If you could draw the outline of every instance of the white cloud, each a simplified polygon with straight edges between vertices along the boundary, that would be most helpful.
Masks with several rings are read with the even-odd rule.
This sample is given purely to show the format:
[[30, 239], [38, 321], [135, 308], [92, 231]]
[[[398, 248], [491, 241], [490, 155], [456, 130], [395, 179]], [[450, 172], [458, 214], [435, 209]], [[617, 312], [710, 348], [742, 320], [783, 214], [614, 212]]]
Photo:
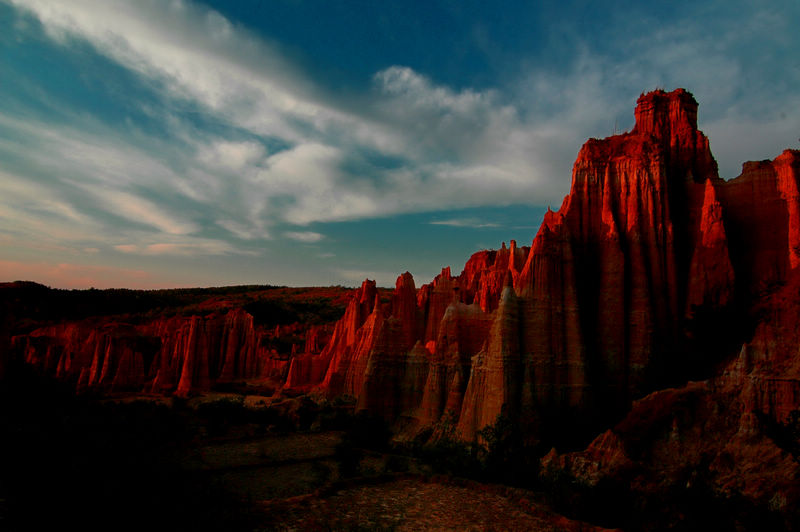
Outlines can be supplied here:
[[[53, 2], [49, 0], [11, 0], [17, 7], [33, 12], [52, 37], [69, 46], [71, 38], [83, 39], [91, 43], [98, 51], [144, 77], [162, 84], [171, 97], [198, 104], [219, 118], [262, 135], [273, 135], [290, 141], [303, 141], [308, 126], [319, 132], [334, 128], [340, 131], [358, 121], [353, 116], [327, 104], [314, 95], [315, 87], [266, 43], [239, 26], [235, 26], [218, 13], [190, 2], [161, 2], [154, 0], [127, 2], [123, 0], [75, 0], [68, 2]], [[351, 130], [368, 143], [384, 137], [377, 129], [366, 131], [364, 122]]]
[[213, 145], [203, 148], [197, 157], [201, 162], [213, 168], [219, 168], [224, 170], [237, 171], [241, 170], [260, 161], [265, 153], [263, 146], [254, 142], [240, 142], [216, 141]]
[[460, 92], [456, 92], [446, 87], [434, 85], [430, 80], [408, 67], [400, 66], [392, 66], [375, 74], [375, 78], [380, 84], [384, 92], [400, 99], [414, 108], [430, 110], [458, 115], [470, 115], [494, 107], [495, 94], [493, 91], [479, 92], [469, 89]]
[[216, 224], [225, 229], [238, 238], [245, 240], [252, 240], [257, 238], [264, 239], [268, 239], [270, 236], [265, 229], [254, 230], [251, 226], [228, 219], [216, 220]]
[[[269, 45], [211, 11], [186, 2], [176, 4], [78, 1], [63, 4], [33, 0], [16, 4], [33, 13], [56, 39], [68, 46], [73, 38], [86, 39], [99, 51], [147, 79], [164, 85], [168, 97], [193, 102], [214, 116], [257, 135], [274, 135], [293, 146], [288, 150], [267, 156], [262, 146], [252, 141], [233, 141], [221, 138], [195, 142], [194, 167], [178, 175], [151, 157], [141, 157], [150, 166], [136, 173], [165, 176], [171, 187], [194, 200], [227, 204], [238, 202], [220, 225], [240, 236], [265, 231], [277, 221], [303, 225], [317, 221], [346, 220], [454, 206], [506, 203], [531, 196], [537, 178], [521, 144], [528, 140], [512, 106], [499, 104], [495, 91], [453, 90], [436, 84], [406, 67], [391, 67], [375, 75], [381, 89], [357, 116], [318, 96], [319, 90], [272, 50]], [[88, 176], [122, 185], [130, 182], [131, 157], [120, 156], [106, 145], [83, 142], [74, 148], [61, 149], [62, 158], [85, 169]], [[371, 169], [371, 175], [350, 174], [342, 169], [353, 152], [367, 149], [383, 155], [401, 155], [406, 162], [404, 170]], [[166, 232], [190, 232], [194, 228], [184, 220], [167, 220], [147, 216], [145, 221]], [[509, 190], [519, 192], [512, 200], [501, 196]], [[132, 210], [154, 212], [137, 204]], [[507, 140], [517, 138], [509, 152]], [[145, 176], [137, 184], [153, 182]]]
[[165, 212], [164, 209], [145, 199], [130, 193], [115, 190], [97, 189], [86, 190], [96, 198], [98, 206], [108, 212], [125, 218], [132, 222], [148, 225], [168, 234], [181, 235], [187, 234], [197, 231], [198, 227], [193, 223], [179, 219]]
[[[65, 242], [108, 243], [123, 234], [142, 231], [142, 226], [149, 226], [151, 239], [159, 235], [184, 236], [206, 231], [206, 227], [196, 221], [199, 212], [215, 209], [216, 214], [225, 214], [221, 197], [225, 182], [218, 176], [211, 177], [203, 168], [191, 168], [183, 175], [176, 173], [164, 159], [155, 140], [144, 148], [93, 122], [77, 119], [74, 126], [50, 125], [32, 120], [22, 121], [0, 113], [0, 129], [14, 132], [9, 137], [21, 136], [26, 146], [23, 150], [11, 140], [0, 141], [0, 152], [17, 153], [29, 158], [30, 165], [25, 174], [16, 175], [0, 171], [0, 205], [7, 203], [5, 226], [7, 231], [28, 235], [32, 240], [51, 239]], [[217, 223], [241, 239], [268, 238], [268, 231], [260, 224], [251, 223], [235, 201], [230, 207], [230, 215], [241, 220], [224, 219]], [[227, 155], [236, 154], [248, 157], [257, 150], [246, 144], [229, 143], [219, 150]], [[193, 161], [191, 154], [184, 160]], [[204, 249], [190, 246], [185, 249]]]
[[266, 160], [264, 167], [256, 172], [251, 197], [258, 202], [254, 207], [258, 217], [270, 209], [285, 221], [295, 225], [306, 225], [313, 222], [343, 220], [373, 216], [381, 212], [381, 203], [373, 186], [367, 182], [355, 182], [339, 170], [343, 160], [343, 153], [335, 147], [312, 142], [300, 144], [289, 150], [277, 153]]
[[0, 232], [15, 236], [18, 242], [28, 242], [41, 244], [48, 243], [52, 245], [91, 240], [95, 229], [93, 220], [49, 187], [17, 175], [0, 170]]
[[316, 232], [306, 231], [296, 232], [298, 231], [292, 231], [288, 232], [283, 233], [287, 238], [298, 241], [304, 243], [316, 243], [324, 239], [326, 237], [324, 235]]
[[55, 193], [47, 187], [12, 174], [0, 170], [0, 201], [8, 208], [28, 208], [60, 218], [64, 221], [85, 222], [88, 218], [70, 204], [57, 197]]
[[171, 187], [171, 182], [177, 180], [171, 169], [160, 160], [138, 145], [130, 138], [122, 139], [113, 129], [84, 116], [69, 115], [74, 121], [75, 127], [18, 117], [0, 111], [0, 129], [14, 133], [8, 139], [0, 140], [0, 150], [26, 156], [31, 165], [55, 179], [78, 178], [82, 181], [115, 186], [161, 184]]
[[455, 227], [480, 228], [494, 228], [499, 227], [499, 224], [490, 222], [484, 222], [476, 218], [453, 218], [455, 219], [436, 220], [428, 222], [431, 225], [439, 225]]
[[[708, 132], [726, 178], [746, 157], [773, 157], [798, 135], [791, 133], [799, 115], [796, 95], [783, 122], [752, 119], [741, 100], [747, 60], [732, 52], [742, 34], [751, 43], [771, 37], [771, 28], [782, 27], [774, 15], [753, 7], [744, 27], [720, 23], [712, 35], [693, 12], [654, 31], [642, 30], [639, 21], [619, 16], [621, 30], [602, 52], [575, 34], [578, 54], [557, 69], [534, 66], [518, 74], [518, 84], [485, 90], [448, 87], [404, 65], [389, 66], [373, 75], [374, 91], [361, 95], [359, 108], [345, 107], [279, 53], [273, 45], [201, 5], [188, 2], [160, 2], [12, 0], [12, 4], [38, 18], [52, 37], [68, 48], [81, 39], [146, 81], [172, 107], [197, 109], [205, 119], [224, 124], [233, 135], [199, 130], [176, 112], [163, 114], [156, 108], [149, 116], [161, 121], [172, 137], [167, 140], [108, 128], [75, 116], [72, 128], [0, 116], [0, 126], [15, 132], [0, 144], [10, 154], [26, 148], [33, 167], [59, 177], [49, 183], [50, 196], [21, 193], [29, 203], [8, 212], [32, 232], [37, 225], [33, 211], [46, 211], [89, 234], [94, 226], [98, 241], [107, 241], [108, 222], [101, 223], [93, 211], [102, 210], [128, 221], [119, 232], [140, 231], [143, 223], [152, 231], [132, 243], [141, 254], [167, 234], [170, 252], [204, 251], [189, 240], [208, 237], [214, 226], [241, 240], [266, 239], [287, 223], [297, 225], [454, 208], [515, 203], [559, 204], [569, 185], [571, 164], [585, 138], [611, 135], [617, 119], [621, 129], [631, 127], [634, 101], [641, 90], [684, 86], [693, 91], [702, 105], [700, 125]], [[97, 200], [91, 210], [73, 196], [60, 197], [59, 192], [78, 188]], [[370, 156], [394, 158], [398, 163], [387, 167], [370, 163]], [[280, 151], [254, 139], [260, 136], [279, 140]], [[442, 220], [440, 224], [456, 225], [466, 220]], [[742, 135], [749, 127], [756, 135]]]
[[179, 242], [164, 242], [144, 244], [119, 244], [112, 247], [122, 253], [149, 256], [185, 256], [208, 255], [221, 255], [234, 254], [255, 255], [255, 252], [239, 250], [224, 241], [206, 239], [190, 239]]
[[[790, 110], [783, 118], [775, 121], [764, 121], [748, 117], [744, 117], [737, 113], [732, 116], [725, 116], [713, 121], [704, 129], [711, 141], [712, 152], [720, 163], [720, 176], [727, 179], [737, 177], [741, 172], [741, 164], [747, 161], [776, 158], [784, 148], [798, 149], [798, 137], [800, 137], [800, 117], [796, 111]], [[792, 105], [790, 109], [800, 109], [800, 94]]]

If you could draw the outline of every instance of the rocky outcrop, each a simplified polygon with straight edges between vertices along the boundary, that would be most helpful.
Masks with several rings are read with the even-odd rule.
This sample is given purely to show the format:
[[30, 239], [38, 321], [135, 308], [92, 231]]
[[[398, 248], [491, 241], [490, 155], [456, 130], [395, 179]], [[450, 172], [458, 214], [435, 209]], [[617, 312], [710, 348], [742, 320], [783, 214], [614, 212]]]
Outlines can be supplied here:
[[[693, 526], [700, 520], [713, 522], [715, 528], [725, 529], [746, 528], [793, 529], [800, 492], [797, 488], [797, 480], [800, 476], [800, 463], [777, 434], [780, 429], [762, 417], [754, 415], [739, 393], [731, 389], [724, 393], [709, 382], [694, 382], [680, 388], [661, 390], [636, 401], [622, 422], [598, 435], [585, 450], [560, 454], [553, 448], [541, 461], [541, 477], [546, 482], [566, 482], [584, 493], [604, 494], [609, 514], [626, 515], [634, 505], [638, 520], [660, 520], [643, 528], [669, 529]], [[721, 509], [719, 500], [727, 502]], [[631, 500], [642, 501], [631, 506]]]
[[352, 350], [357, 338], [359, 330], [373, 312], [377, 300], [379, 301], [377, 289], [374, 281], [365, 280], [362, 285], [354, 294], [347, 307], [344, 315], [336, 324], [328, 343], [319, 354], [309, 353], [302, 356], [292, 358], [285, 384], [285, 388], [290, 388], [307, 390], [311, 386], [326, 380], [328, 387], [333, 380], [335, 389], [339, 391], [339, 376], [342, 372], [340, 366], [349, 364], [352, 356]]
[[[699, 220], [690, 268], [687, 308], [694, 309], [717, 308], [738, 297], [738, 311], [746, 315], [744, 331], [734, 323], [716, 337], [719, 344], [732, 337], [741, 339], [741, 347], [706, 380], [655, 392], [635, 402], [620, 423], [601, 434], [584, 451], [560, 454], [555, 449], [541, 461], [544, 478], [567, 480], [575, 485], [606, 490], [609, 485], [624, 486], [636, 496], [659, 499], [661, 508], [680, 502], [664, 500], [665, 486], [680, 486], [701, 496], [738, 501], [723, 512], [733, 527], [750, 526], [791, 529], [797, 525], [796, 507], [800, 497], [796, 479], [800, 478], [800, 444], [797, 439], [800, 419], [800, 273], [796, 256], [798, 245], [795, 214], [800, 205], [796, 191], [800, 178], [800, 151], [787, 150], [773, 161], [746, 163], [740, 176], [728, 182], [706, 181], [702, 207], [694, 217]], [[730, 254], [722, 252], [727, 244]]]
[[690, 316], [693, 308], [702, 307], [723, 308], [732, 302], [735, 278], [729, 252], [727, 235], [723, 218], [723, 208], [717, 198], [717, 186], [714, 181], [710, 179], [706, 180], [700, 219], [694, 241], [694, 245], [689, 268], [686, 298], [686, 311]]
[[491, 327], [486, 348], [472, 358], [470, 374], [464, 396], [457, 429], [460, 436], [468, 441], [473, 440], [478, 430], [495, 422], [498, 415], [504, 415], [512, 419], [518, 419], [520, 413], [512, 409], [518, 404], [521, 369], [519, 338], [519, 323], [520, 305], [510, 282], [503, 290], [502, 297]]
[[25, 362], [37, 366], [61, 379], [74, 381], [80, 391], [95, 390], [110, 392], [152, 392], [185, 395], [210, 389], [215, 384], [235, 380], [258, 379], [282, 379], [289, 361], [262, 344], [265, 332], [256, 330], [251, 315], [239, 308], [225, 313], [200, 316], [161, 318], [139, 325], [91, 320], [41, 328], [28, 335], [15, 337], [13, 349], [21, 354]]
[[527, 422], [535, 422], [543, 412], [556, 412], [567, 405], [577, 406], [584, 403], [587, 383], [585, 377], [586, 347], [581, 326], [581, 309], [577, 292], [576, 261], [569, 237], [564, 229], [563, 214], [549, 211], [534, 241], [531, 253], [523, 271], [518, 289], [522, 298], [521, 339], [522, 365], [520, 411]]
[[734, 395], [741, 401], [745, 415], [757, 413], [777, 423], [788, 423], [792, 412], [800, 409], [800, 297], [800, 223], [798, 216], [800, 209], [800, 150], [786, 150], [773, 161], [746, 163], [740, 176], [726, 183], [722, 189], [723, 205], [726, 209], [732, 257], [740, 279], [740, 290], [748, 300], [748, 310], [753, 326], [752, 334], [745, 341], [734, 360], [726, 366], [723, 372], [711, 381], [717, 391]]
[[507, 276], [516, 283], [527, 258], [530, 248], [526, 247], [518, 248], [515, 240], [511, 240], [508, 249], [504, 242], [499, 250], [484, 251], [473, 254], [466, 264], [459, 278], [460, 289], [463, 293], [462, 300], [468, 303], [476, 302], [484, 312], [489, 312], [497, 308]]
[[785, 281], [789, 272], [800, 266], [800, 201], [798, 197], [798, 183], [800, 172], [800, 150], [786, 150], [773, 161], [748, 162], [743, 165], [742, 174], [722, 185], [719, 195], [725, 208], [732, 257], [736, 264], [739, 280], [743, 290], [754, 298], [775, 285]]

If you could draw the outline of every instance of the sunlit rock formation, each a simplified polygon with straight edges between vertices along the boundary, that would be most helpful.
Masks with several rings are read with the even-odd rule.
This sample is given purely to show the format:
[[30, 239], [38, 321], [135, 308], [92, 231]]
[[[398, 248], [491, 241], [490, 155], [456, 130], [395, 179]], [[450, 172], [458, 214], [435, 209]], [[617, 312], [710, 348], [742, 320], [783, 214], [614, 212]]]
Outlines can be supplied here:
[[183, 395], [210, 390], [212, 384], [239, 379], [255, 379], [261, 377], [282, 377], [289, 360], [262, 346], [251, 315], [240, 309], [223, 314], [214, 314], [204, 317], [197, 316], [162, 318], [136, 325], [114, 322], [98, 323], [94, 320], [56, 325], [37, 330], [29, 335], [14, 337], [13, 347], [27, 363], [40, 367], [66, 380], [74, 380], [80, 390], [173, 393]]
[[[408, 287], [414, 284], [407, 274], [399, 278], [391, 310], [372, 314], [361, 330], [336, 346], [337, 355], [328, 362], [328, 375], [352, 375], [345, 388], [328, 377], [317, 386], [323, 393], [356, 395], [362, 408], [379, 411], [393, 419], [401, 414], [424, 426], [450, 419], [456, 421], [463, 437], [468, 438], [502, 414], [511, 416], [535, 429], [567, 413], [583, 418], [623, 412], [633, 399], [665, 383], [661, 368], [670, 365], [673, 352], [682, 347], [682, 329], [696, 307], [723, 308], [733, 302], [735, 277], [729, 254], [719, 190], [723, 186], [705, 136], [697, 129], [697, 102], [684, 90], [671, 92], [655, 91], [639, 98], [634, 131], [602, 140], [591, 139], [583, 146], [574, 167], [571, 190], [558, 212], [548, 212], [531, 248], [503, 245], [499, 251], [481, 251], [472, 256], [459, 276], [453, 277], [448, 268], [418, 291], [416, 308], [411, 305]], [[428, 357], [427, 374], [420, 398], [418, 386], [403, 399], [404, 409], [387, 408], [385, 395], [405, 393], [387, 382], [404, 383], [407, 371], [414, 371], [413, 382], [422, 381], [421, 355]], [[678, 366], [668, 376], [682, 373]]]
[[800, 317], [797, 285], [800, 251], [799, 151], [787, 150], [774, 160], [744, 164], [742, 176], [727, 182], [719, 178], [707, 138], [697, 128], [697, 103], [689, 92], [679, 89], [672, 92], [654, 91], [638, 98], [633, 131], [584, 143], [574, 164], [570, 191], [557, 211], [548, 211], [530, 247], [502, 243], [501, 249], [474, 253], [456, 277], [447, 266], [432, 282], [418, 287], [408, 271], [399, 277], [391, 297], [367, 280], [355, 292], [343, 316], [332, 329], [308, 328], [304, 340], [285, 353], [269, 348], [265, 338], [278, 336], [254, 325], [253, 316], [241, 309], [203, 315], [163, 317], [133, 324], [102, 320], [55, 324], [12, 339], [13, 351], [27, 362], [87, 390], [193, 394], [233, 381], [271, 378], [286, 394], [309, 393], [330, 397], [353, 396], [358, 407], [399, 423], [407, 435], [444, 423], [454, 425], [459, 436], [469, 441], [501, 415], [510, 417], [536, 439], [562, 429], [567, 416], [578, 441], [620, 420], [637, 400], [656, 390], [683, 385], [689, 379], [708, 379], [708, 393], [733, 394], [742, 406], [742, 415], [756, 414], [783, 423], [800, 404], [797, 321]]

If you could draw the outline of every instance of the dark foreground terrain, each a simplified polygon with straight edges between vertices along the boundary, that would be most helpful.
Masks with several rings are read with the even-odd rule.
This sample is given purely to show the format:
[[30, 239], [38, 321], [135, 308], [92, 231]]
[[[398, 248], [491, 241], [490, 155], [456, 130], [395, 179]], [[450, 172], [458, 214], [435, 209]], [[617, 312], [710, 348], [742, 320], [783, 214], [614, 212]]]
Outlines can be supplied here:
[[480, 462], [434, 459], [441, 450], [413, 451], [407, 446], [390, 446], [388, 429], [378, 420], [352, 415], [352, 406], [345, 403], [319, 405], [302, 397], [267, 406], [271, 399], [219, 393], [187, 400], [164, 398], [120, 397], [109, 399], [78, 397], [53, 381], [21, 368], [16, 379], [3, 385], [0, 436], [5, 446], [0, 466], [0, 528], [7, 530], [42, 530], [74, 527], [84, 530], [372, 530], [456, 529], [461, 530], [595, 530], [552, 511], [546, 496], [538, 492], [479, 482], [454, 475], [453, 467], [463, 467], [466, 475], [479, 474]]
[[[552, 445], [527, 438], [516, 423], [502, 416], [479, 433], [480, 443], [461, 440], [453, 420], [445, 420], [413, 436], [358, 408], [354, 397], [329, 398], [296, 390], [280, 390], [271, 379], [244, 379], [215, 383], [212, 388], [183, 397], [141, 391], [110, 392], [88, 389], [76, 395], [74, 381], [54, 378], [53, 372], [13, 357], [4, 360], [0, 410], [0, 441], [4, 441], [0, 472], [0, 529], [33, 530], [72, 526], [83, 529], [270, 530], [446, 529], [465, 530], [593, 530], [599, 527], [633, 530], [787, 530], [798, 529], [778, 491], [762, 505], [737, 493], [739, 440], [766, 451], [746, 460], [768, 466], [744, 471], [749, 481], [762, 477], [760, 492], [797, 482], [791, 476], [800, 448], [800, 422], [776, 424], [761, 419], [769, 434], [744, 434], [736, 426], [712, 425], [705, 421], [724, 414], [727, 404], [708, 402], [708, 387], [702, 383], [663, 391], [636, 403], [625, 420], [593, 441], [551, 450]], [[30, 283], [2, 284], [5, 339], [63, 322], [136, 323], [172, 316], [218, 313], [245, 307], [254, 318], [254, 327], [275, 357], [290, 359], [315, 326], [324, 335], [341, 315], [354, 291], [339, 287], [310, 289], [245, 287], [145, 292], [121, 290], [58, 291]], [[729, 471], [728, 491], [721, 491], [712, 469]], [[703, 434], [728, 434], [729, 438], [709, 439]], [[570, 420], [564, 419], [562, 430], [570, 431]], [[767, 479], [770, 470], [783, 473]]]
[[108, 398], [76, 397], [72, 391], [23, 367], [2, 389], [1, 433], [4, 449], [0, 466], [0, 521], [4, 530], [38, 530], [71, 527], [99, 530], [177, 529], [182, 530], [597, 530], [611, 527], [632, 530], [693, 530], [780, 530], [786, 525], [767, 508], [756, 508], [716, 497], [702, 485], [702, 479], [649, 497], [624, 484], [603, 483], [590, 490], [566, 478], [542, 480], [538, 462], [543, 450], [526, 447], [510, 426], [499, 423], [486, 432], [485, 446], [469, 446], [448, 437], [446, 426], [436, 443], [396, 442], [382, 420], [353, 412], [352, 401], [318, 402], [305, 397], [277, 399], [228, 393], [214, 393], [189, 399], [133, 396]]

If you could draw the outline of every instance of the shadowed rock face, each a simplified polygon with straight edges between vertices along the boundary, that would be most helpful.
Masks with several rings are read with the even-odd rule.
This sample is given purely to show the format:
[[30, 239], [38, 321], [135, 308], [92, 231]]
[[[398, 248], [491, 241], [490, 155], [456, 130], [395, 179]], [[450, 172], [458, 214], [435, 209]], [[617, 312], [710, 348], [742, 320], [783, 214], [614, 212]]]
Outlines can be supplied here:
[[[605, 481], [619, 482], [641, 493], [657, 494], [665, 485], [693, 487], [721, 497], [739, 497], [753, 508], [769, 508], [779, 520], [774, 526], [796, 527], [796, 507], [800, 499], [797, 481], [800, 476], [797, 415], [800, 405], [800, 241], [798, 222], [800, 171], [800, 150], [786, 150], [774, 160], [744, 163], [741, 176], [726, 182], [708, 178], [700, 195], [698, 185], [686, 181], [686, 202], [690, 251], [685, 290], [676, 297], [684, 299], [684, 327], [701, 315], [722, 317], [706, 321], [717, 329], [702, 332], [717, 341], [735, 348], [732, 354], [721, 350], [716, 367], [705, 380], [656, 391], [636, 400], [620, 422], [601, 434], [584, 451], [562, 454], [553, 451], [542, 460], [543, 475], [570, 479], [582, 486], [596, 486]], [[746, 507], [732, 508], [736, 520], [748, 517]]]
[[[620, 419], [639, 397], [697, 376], [695, 356], [706, 356], [703, 378], [716, 377], [712, 390], [738, 395], [744, 408], [781, 422], [800, 404], [797, 323], [800, 305], [796, 287], [800, 257], [800, 151], [787, 150], [773, 161], [745, 163], [742, 175], [728, 182], [719, 179], [707, 138], [697, 128], [697, 103], [688, 91], [644, 93], [637, 102], [633, 131], [584, 144], [573, 167], [571, 188], [558, 211], [549, 211], [530, 247], [507, 246], [474, 254], [457, 277], [446, 267], [433, 281], [418, 288], [409, 272], [398, 277], [393, 296], [382, 301], [373, 280], [362, 283], [329, 337], [311, 328], [303, 352], [282, 356], [266, 348], [251, 315], [241, 309], [205, 316], [162, 318], [141, 325], [67, 323], [44, 328], [13, 339], [14, 350], [28, 362], [76, 382], [81, 389], [140, 390], [184, 394], [205, 390], [220, 382], [270, 376], [283, 380], [283, 390], [356, 396], [358, 407], [402, 422], [410, 433], [448, 419], [468, 441], [501, 414], [511, 417], [536, 438], [558, 428], [567, 415], [583, 437]], [[726, 338], [724, 346], [700, 353], [717, 336]], [[727, 316], [750, 324], [731, 331]]]

